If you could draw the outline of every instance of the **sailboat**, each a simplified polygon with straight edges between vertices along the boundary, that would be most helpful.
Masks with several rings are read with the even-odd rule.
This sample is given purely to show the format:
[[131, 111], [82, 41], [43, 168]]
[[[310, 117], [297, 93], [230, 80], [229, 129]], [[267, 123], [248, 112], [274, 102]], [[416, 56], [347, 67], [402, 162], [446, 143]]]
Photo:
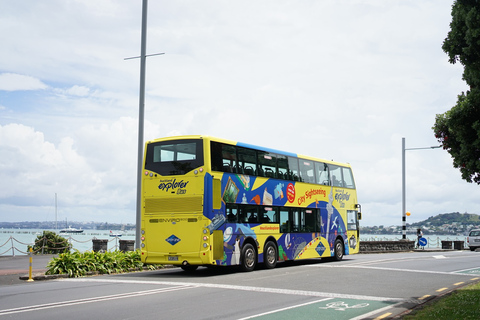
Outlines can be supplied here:
[[113, 232], [111, 229], [110, 232], [109, 236], [112, 237], [120, 237], [124, 234], [123, 233], [122, 231], [118, 232]]
[[[82, 229], [73, 228], [70, 226], [67, 227], [63, 229], [61, 229], [59, 233], [65, 233], [76, 234], [83, 233], [84, 230]], [[55, 230], [57, 230], [57, 193], [55, 193]], [[66, 226], [68, 225], [67, 218], [66, 220]]]
[[[60, 230], [60, 233], [66, 233], [77, 234], [82, 233], [85, 231], [82, 229], [72, 228], [71, 226], [67, 226], [69, 227]], [[67, 224], [67, 219], [66, 221], [66, 226]]]

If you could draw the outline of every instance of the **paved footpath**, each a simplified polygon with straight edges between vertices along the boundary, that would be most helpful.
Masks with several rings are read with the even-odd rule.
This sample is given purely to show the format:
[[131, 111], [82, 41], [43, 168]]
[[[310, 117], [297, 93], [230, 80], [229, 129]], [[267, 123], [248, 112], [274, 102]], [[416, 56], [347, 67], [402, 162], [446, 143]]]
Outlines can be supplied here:
[[[20, 276], [29, 275], [29, 256], [25, 255], [20, 255], [18, 256], [0, 256], [0, 286], [4, 285], [8, 285], [20, 283], [25, 282], [19, 279]], [[47, 269], [46, 267], [48, 263], [55, 255], [49, 254], [44, 255], [32, 255], [32, 274], [37, 274], [39, 273], [44, 274]]]

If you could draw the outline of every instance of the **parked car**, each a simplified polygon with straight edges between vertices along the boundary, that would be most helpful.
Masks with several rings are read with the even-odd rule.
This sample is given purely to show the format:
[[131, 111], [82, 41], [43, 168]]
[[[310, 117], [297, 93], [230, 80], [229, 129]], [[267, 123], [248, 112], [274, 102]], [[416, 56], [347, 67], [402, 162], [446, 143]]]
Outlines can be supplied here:
[[469, 247], [471, 251], [475, 251], [478, 248], [480, 248], [480, 229], [472, 229], [469, 234], [467, 238], [467, 242]]

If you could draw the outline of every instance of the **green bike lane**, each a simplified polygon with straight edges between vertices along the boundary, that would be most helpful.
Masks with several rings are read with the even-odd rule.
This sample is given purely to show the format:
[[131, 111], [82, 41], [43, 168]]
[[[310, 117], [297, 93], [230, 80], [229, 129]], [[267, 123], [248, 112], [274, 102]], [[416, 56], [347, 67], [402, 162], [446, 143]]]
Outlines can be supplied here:
[[330, 298], [323, 299], [273, 311], [244, 318], [240, 320], [252, 319], [267, 320], [272, 320], [311, 319], [333, 319], [337, 320], [350, 319], [363, 319], [373, 315], [380, 314], [395, 305], [403, 302], [393, 301], [359, 300], [357, 299]]

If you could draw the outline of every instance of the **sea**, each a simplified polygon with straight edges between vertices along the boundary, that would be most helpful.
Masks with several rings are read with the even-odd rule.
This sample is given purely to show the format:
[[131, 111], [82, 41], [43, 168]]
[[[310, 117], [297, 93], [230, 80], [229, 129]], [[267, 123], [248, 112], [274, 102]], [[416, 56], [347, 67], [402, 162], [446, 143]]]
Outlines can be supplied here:
[[120, 240], [135, 240], [135, 231], [124, 231], [112, 230], [112, 234], [117, 236], [111, 236], [110, 230], [84, 230], [84, 232], [79, 234], [60, 234], [60, 230], [48, 229], [8, 229], [0, 228], [0, 256], [7, 256], [28, 255], [28, 245], [33, 246], [38, 237], [42, 238], [43, 230], [56, 232], [68, 240], [71, 245], [73, 250], [77, 250], [81, 252], [89, 251], [93, 251], [93, 239], [100, 239], [107, 240], [107, 251], [113, 251], [118, 250], [120, 245]]
[[[135, 231], [128, 231], [124, 232], [112, 229], [112, 233], [118, 236], [111, 236], [110, 230], [85, 230], [80, 234], [61, 234], [68, 240], [71, 245], [73, 250], [77, 250], [81, 252], [89, 251], [93, 251], [93, 239], [100, 239], [107, 240], [107, 251], [113, 251], [119, 249], [120, 240], [135, 240]], [[2, 229], [0, 231], [0, 256], [7, 256], [28, 255], [28, 245], [32, 246], [39, 236], [43, 234], [44, 229]], [[466, 241], [466, 236], [462, 235], [425, 235], [424, 237], [427, 241], [425, 248], [442, 248], [442, 241], [464, 241], [465, 247], [467, 246]], [[397, 234], [393, 235], [361, 234], [360, 241], [393, 241], [402, 239], [402, 235]], [[407, 234], [407, 240], [416, 241], [417, 239], [415, 234]], [[59, 232], [59, 230], [48, 230], [48, 231]]]

